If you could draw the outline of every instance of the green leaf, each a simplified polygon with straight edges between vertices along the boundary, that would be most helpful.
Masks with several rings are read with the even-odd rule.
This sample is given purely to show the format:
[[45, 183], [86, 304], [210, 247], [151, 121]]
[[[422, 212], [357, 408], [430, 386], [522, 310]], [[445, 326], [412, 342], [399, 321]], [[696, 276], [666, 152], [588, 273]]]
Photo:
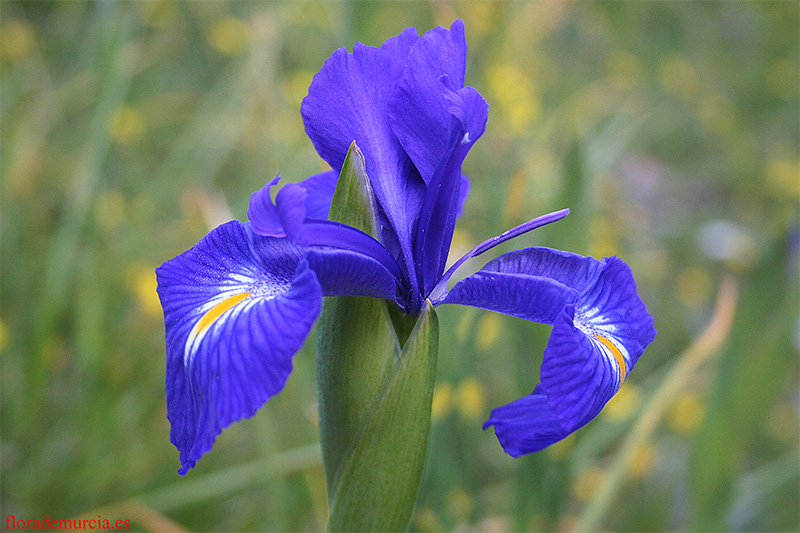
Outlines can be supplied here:
[[[435, 374], [438, 340], [438, 321], [430, 305], [418, 318], [403, 315], [393, 302], [361, 297], [326, 298], [317, 331], [317, 375], [319, 395], [320, 433], [330, 509], [329, 529], [333, 531], [404, 530], [408, 528], [419, 489], [428, 443], [431, 403]], [[330, 219], [348, 224], [377, 237], [377, 226], [373, 197], [361, 152], [353, 142], [344, 162], [331, 208]]]
[[350, 146], [341, 170], [331, 207], [329, 219], [347, 224], [369, 234], [377, 239], [377, 222], [375, 213], [374, 198], [370, 182], [366, 173], [364, 155], [353, 141]]
[[727, 350], [722, 355], [719, 365], [720, 375], [711, 394], [705, 420], [694, 437], [689, 459], [691, 507], [689, 524], [691, 530], [720, 531], [740, 528], [728, 522], [732, 519], [737, 477], [763, 436], [758, 432], [777, 396], [789, 386], [796, 363], [796, 352], [793, 348], [792, 325], [797, 318], [798, 285], [786, 282], [791, 273], [784, 277], [786, 258], [791, 256], [792, 243], [788, 234], [774, 245], [760, 265], [745, 282]]

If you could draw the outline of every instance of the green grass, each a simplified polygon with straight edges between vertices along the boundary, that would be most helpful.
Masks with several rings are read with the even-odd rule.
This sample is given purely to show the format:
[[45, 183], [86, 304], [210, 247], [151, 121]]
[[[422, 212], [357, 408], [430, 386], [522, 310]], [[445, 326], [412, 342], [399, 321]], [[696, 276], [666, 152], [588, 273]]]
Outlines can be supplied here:
[[[454, 240], [454, 255], [537, 214], [569, 206], [568, 219], [515, 240], [497, 253], [524, 246], [545, 245], [598, 256], [616, 254], [630, 264], [660, 333], [607, 411], [577, 434], [546, 451], [515, 460], [505, 455], [491, 432], [479, 429], [491, 409], [531, 391], [549, 328], [476, 310], [446, 306], [439, 312], [442, 332], [431, 449], [413, 530], [568, 530], [580, 525], [609, 530], [796, 530], [800, 527], [798, 445], [798, 185], [799, 7], [794, 2], [452, 2], [1, 2], [0, 9], [0, 166], [2, 214], [0, 261], [1, 437], [0, 519], [96, 517], [130, 519], [137, 530], [319, 530], [326, 524], [325, 482], [319, 457], [312, 338], [296, 358], [296, 368], [284, 391], [253, 418], [230, 427], [187, 478], [178, 477], [178, 453], [169, 442], [165, 411], [163, 326], [152, 269], [196, 243], [211, 227], [232, 217], [244, 219], [250, 194], [279, 172], [294, 182], [325, 168], [304, 133], [298, 108], [312, 77], [333, 50], [359, 41], [374, 45], [412, 25], [422, 30], [463, 17], [470, 47], [467, 79], [491, 104], [488, 129], [464, 164], [473, 188]], [[674, 378], [711, 318], [721, 280], [731, 275], [740, 290], [731, 327], [703, 363]], [[625, 446], [641, 420], [656, 416], [650, 432], [629, 451]], [[652, 400], [669, 380], [679, 383], [656, 409]]]

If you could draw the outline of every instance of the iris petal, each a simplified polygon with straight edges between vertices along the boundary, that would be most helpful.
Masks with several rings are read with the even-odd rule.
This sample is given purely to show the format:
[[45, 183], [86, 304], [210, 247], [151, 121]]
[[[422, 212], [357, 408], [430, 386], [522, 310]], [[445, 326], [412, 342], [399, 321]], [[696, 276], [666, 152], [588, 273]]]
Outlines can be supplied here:
[[461, 181], [459, 189], [459, 195], [457, 212], [457, 216], [460, 217], [463, 211], [463, 207], [468, 197], [471, 186], [470, 180], [466, 175], [462, 174], [461, 177]]
[[158, 291], [164, 308], [167, 343], [167, 399], [168, 417], [171, 423], [171, 440], [179, 450], [184, 474], [211, 448], [217, 435], [232, 422], [251, 416], [271, 397], [281, 390], [292, 368], [292, 357], [302, 345], [320, 311], [323, 291], [299, 249], [285, 240], [254, 235], [247, 225], [234, 221], [216, 228], [194, 247], [157, 269]]
[[417, 39], [416, 30], [409, 28], [399, 35], [389, 40], [379, 49], [357, 43], [352, 54], [343, 48], [334, 52], [314, 78], [301, 108], [306, 131], [320, 156], [328, 162], [334, 170], [340, 170], [350, 145], [354, 140], [364, 155], [368, 174], [383, 215], [393, 230], [407, 265], [412, 266], [412, 228], [422, 203], [425, 187], [424, 183], [394, 134], [386, 118], [389, 99], [401, 74], [410, 49]]
[[303, 187], [295, 183], [291, 183], [283, 187], [276, 195], [276, 204], [281, 224], [287, 237], [294, 242], [298, 242], [301, 238], [303, 231], [303, 223], [306, 217], [306, 210], [305, 206], [307, 197], [307, 192]]
[[305, 188], [298, 184], [290, 183], [281, 188], [273, 202], [271, 198], [271, 189], [280, 179], [280, 175], [269, 182], [261, 189], [252, 194], [248, 210], [248, 218], [251, 222], [253, 231], [262, 236], [275, 237], [289, 236], [294, 242], [300, 239], [306, 214], [307, 192]]
[[603, 268], [603, 263], [591, 257], [587, 257], [564, 251], [543, 247], [533, 247], [514, 251], [504, 254], [486, 264], [482, 271], [547, 277], [576, 290], [582, 292], [590, 285], [595, 283]]
[[325, 296], [365, 296], [390, 300], [394, 300], [397, 294], [398, 284], [392, 273], [378, 261], [370, 257], [349, 250], [314, 248], [306, 251], [305, 255], [311, 268], [316, 274]]
[[578, 296], [578, 292], [552, 279], [546, 277], [517, 274], [481, 271], [457, 283], [454, 287], [439, 304], [461, 304], [486, 309], [537, 322], [551, 324], [567, 304], [574, 302]]
[[608, 400], [616, 393], [625, 377], [633, 368], [646, 347], [655, 337], [654, 322], [636, 292], [636, 285], [629, 267], [617, 257], [603, 259], [603, 268], [592, 284], [585, 287], [575, 304], [573, 317], [566, 308], [555, 324], [545, 351], [541, 372], [542, 387], [555, 414], [565, 422], [594, 417]]
[[462, 180], [461, 165], [469, 150], [484, 131], [487, 117], [488, 105], [477, 91], [469, 86], [455, 91], [446, 89], [446, 100], [450, 102], [451, 123], [449, 133], [450, 145], [429, 183], [418, 224], [415, 246], [416, 269], [421, 279], [420, 284], [427, 296], [440, 279], [445, 266], [459, 207], [459, 188]]
[[645, 348], [655, 336], [653, 321], [636, 292], [635, 282], [627, 265], [616, 257], [599, 260], [546, 248], [530, 248], [506, 254], [489, 263], [477, 273], [459, 282], [441, 303], [462, 303], [551, 324], [553, 328], [544, 352], [539, 384], [533, 394], [504, 407], [494, 410], [487, 425], [493, 425], [503, 447], [511, 456], [536, 451], [564, 437], [592, 420], [617, 391]]
[[464, 86], [467, 48], [462, 21], [456, 20], [450, 30], [440, 27], [432, 29], [419, 38], [409, 52], [402, 75], [390, 100], [388, 117], [393, 131], [419, 171], [426, 183], [430, 183], [436, 170], [451, 149], [450, 142], [451, 120], [450, 103], [447, 98], [448, 89], [441, 78], [447, 78], [452, 87], [459, 88]]
[[305, 203], [305, 217], [313, 219], [327, 219], [329, 215], [331, 204], [337, 183], [338, 179], [338, 171], [330, 170], [325, 172], [311, 176], [299, 183], [307, 192]]
[[567, 427], [578, 428], [596, 416], [608, 400], [614, 395], [621, 385], [621, 369], [614, 357], [609, 357], [594, 337], [579, 328], [574, 319], [574, 306], [568, 306], [556, 320], [545, 350], [541, 373], [541, 390], [546, 396], [552, 411]]
[[289, 235], [293, 241], [299, 240], [302, 229], [302, 223], [306, 218], [319, 219], [327, 219], [339, 174], [331, 170], [310, 177], [297, 184], [290, 183], [280, 189], [273, 203], [270, 190], [282, 179], [278, 176], [252, 194], [248, 210], [248, 217], [255, 232], [262, 236], [283, 237]]
[[509, 404], [493, 409], [490, 418], [484, 425], [484, 429], [493, 426], [499, 441], [506, 452], [513, 457], [519, 457], [523, 455], [539, 451], [569, 435], [573, 431], [564, 427], [561, 422], [552, 412], [545, 396], [537, 387], [532, 394], [523, 397]]
[[416, 30], [410, 28], [378, 49], [357, 42], [351, 54], [344, 48], [335, 51], [316, 75], [311, 83], [307, 97], [302, 102], [301, 111], [307, 132], [319, 154], [335, 170], [340, 170], [350, 144], [354, 139], [367, 159], [376, 168], [367, 170], [371, 176], [378, 170], [395, 170], [398, 145], [385, 119], [387, 103], [397, 81], [402, 73], [405, 60], [412, 45], [417, 39]]
[[272, 200], [271, 195], [271, 190], [281, 179], [280, 174], [270, 181], [263, 187], [251, 195], [248, 211], [248, 218], [252, 225], [253, 230], [260, 235], [276, 237], [282, 237], [286, 235], [278, 208]]
[[[302, 107], [306, 130], [320, 155], [335, 169], [341, 168], [349, 144], [354, 140], [363, 152], [377, 202], [382, 229], [381, 239], [394, 256], [400, 257], [414, 301], [418, 302], [436, 283], [445, 263], [454, 224], [463, 202], [459, 189], [462, 182], [460, 166], [470, 146], [482, 133], [485, 125], [487, 105], [474, 89], [463, 89], [466, 53], [463, 22], [456, 20], [451, 29], [435, 28], [418, 39], [414, 30], [410, 29], [388, 41], [380, 49], [356, 44], [352, 55], [341, 49], [334, 53], [314, 79]], [[433, 191], [426, 192], [426, 181]]]
[[300, 244], [310, 247], [329, 247], [337, 249], [348, 250], [374, 259], [380, 263], [399, 280], [403, 277], [398, 264], [381, 243], [368, 234], [350, 226], [335, 221], [319, 220], [309, 220], [303, 226], [302, 238]]

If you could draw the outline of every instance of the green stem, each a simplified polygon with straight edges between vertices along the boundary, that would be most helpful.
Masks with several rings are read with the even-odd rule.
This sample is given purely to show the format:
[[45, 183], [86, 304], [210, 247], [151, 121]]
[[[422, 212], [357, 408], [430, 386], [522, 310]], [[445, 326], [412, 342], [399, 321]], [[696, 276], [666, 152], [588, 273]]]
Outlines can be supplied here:
[[[320, 380], [321, 411], [321, 418], [331, 416], [330, 406], [334, 397], [340, 419], [332, 418], [320, 423], [328, 484], [330, 509], [329, 530], [334, 531], [402, 531], [408, 528], [419, 490], [429, 440], [431, 403], [436, 367], [438, 340], [438, 320], [432, 308], [428, 307], [419, 318], [402, 352], [394, 351], [394, 363], [386, 371], [381, 389], [374, 395], [372, 376], [364, 381], [364, 395], [346, 394], [344, 401], [329, 381]], [[385, 361], [388, 354], [373, 354], [359, 350], [353, 357]], [[359, 383], [350, 381], [348, 393], [359, 391]], [[342, 358], [348, 354], [322, 353], [319, 362], [327, 355]], [[367, 336], [374, 336], [374, 324]]]
[[[326, 299], [317, 329], [317, 376], [319, 396], [320, 434], [330, 510], [329, 526], [330, 531], [395, 531], [408, 529], [419, 490], [428, 444], [438, 345], [438, 320], [430, 303], [417, 318], [402, 315], [393, 302], [362, 297], [336, 297]], [[378, 238], [373, 197], [362, 154], [353, 142], [342, 168], [331, 208], [330, 219], [356, 227]]]

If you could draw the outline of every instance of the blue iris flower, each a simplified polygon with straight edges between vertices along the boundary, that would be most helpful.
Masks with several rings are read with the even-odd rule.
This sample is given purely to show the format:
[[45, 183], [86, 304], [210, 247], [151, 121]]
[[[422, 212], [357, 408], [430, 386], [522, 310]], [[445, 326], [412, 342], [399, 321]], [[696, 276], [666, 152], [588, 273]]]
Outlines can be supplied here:
[[[319, 154], [333, 169], [280, 189], [273, 200], [270, 193], [279, 176], [252, 195], [246, 224], [233, 220], [214, 229], [195, 246], [157, 269], [158, 291], [164, 308], [167, 350], [166, 391], [172, 441], [179, 450], [183, 475], [211, 448], [217, 435], [233, 422], [251, 416], [283, 387], [292, 367], [292, 356], [300, 349], [320, 312], [323, 296], [366, 296], [392, 301], [407, 315], [418, 315], [425, 305], [460, 304], [495, 311], [554, 326], [544, 353], [540, 382], [531, 394], [493, 411], [485, 426], [493, 426], [503, 449], [513, 456], [535, 452], [561, 439], [590, 421], [618, 390], [655, 334], [652, 319], [637, 294], [630, 268], [616, 257], [600, 260], [546, 248], [529, 248], [504, 254], [447, 290], [447, 281], [463, 262], [513, 237], [566, 216], [567, 209], [539, 217], [477, 246], [444, 272], [456, 219], [467, 193], [468, 181], [461, 171], [462, 161], [485, 128], [488, 106], [476, 89], [464, 86], [466, 47], [463, 23], [457, 20], [449, 30], [438, 26], [420, 37], [412, 27], [377, 48], [356, 43], [353, 53], [337, 49], [314, 78], [301, 108], [306, 130]], [[377, 238], [327, 218], [339, 173], [353, 141], [362, 151], [379, 229]]]

